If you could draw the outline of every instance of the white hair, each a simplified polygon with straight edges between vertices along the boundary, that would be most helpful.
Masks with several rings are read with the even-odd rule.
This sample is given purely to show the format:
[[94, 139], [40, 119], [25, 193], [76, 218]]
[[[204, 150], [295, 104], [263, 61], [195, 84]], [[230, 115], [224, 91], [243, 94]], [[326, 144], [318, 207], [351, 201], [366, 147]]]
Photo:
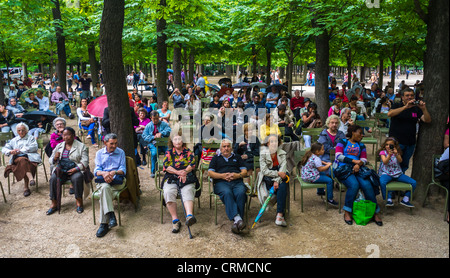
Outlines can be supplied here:
[[26, 130], [28, 133], [29, 129], [28, 125], [22, 122], [21, 121], [18, 125], [17, 123], [17, 129], [20, 127], [25, 127]]

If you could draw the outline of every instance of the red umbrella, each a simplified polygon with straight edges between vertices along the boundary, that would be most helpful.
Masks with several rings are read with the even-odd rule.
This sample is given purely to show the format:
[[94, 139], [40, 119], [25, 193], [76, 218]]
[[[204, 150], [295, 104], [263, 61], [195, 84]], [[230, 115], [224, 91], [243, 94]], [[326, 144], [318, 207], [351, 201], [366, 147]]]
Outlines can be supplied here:
[[[105, 95], [98, 97], [89, 103], [87, 107], [88, 112], [94, 117], [103, 118], [104, 109], [108, 106], [107, 97], [108, 96]], [[130, 107], [134, 107], [134, 101], [130, 99], [129, 98], [129, 103]]]

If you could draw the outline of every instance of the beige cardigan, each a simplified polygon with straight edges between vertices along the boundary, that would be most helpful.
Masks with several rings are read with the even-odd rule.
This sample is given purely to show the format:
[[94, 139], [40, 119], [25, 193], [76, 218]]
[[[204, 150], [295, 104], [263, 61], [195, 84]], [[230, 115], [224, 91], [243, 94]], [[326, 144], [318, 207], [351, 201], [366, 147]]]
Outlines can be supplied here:
[[279, 147], [277, 153], [277, 157], [279, 164], [279, 171], [270, 170], [273, 166], [272, 159], [268, 147], [262, 146], [260, 149], [260, 171], [257, 176], [256, 189], [258, 193], [258, 197], [261, 204], [263, 204], [267, 196], [269, 195], [267, 190], [266, 185], [263, 181], [263, 176], [271, 177], [274, 182], [281, 183], [282, 179], [278, 176], [278, 172], [287, 172], [287, 153]]
[[[69, 159], [77, 164], [82, 173], [89, 165], [89, 156], [88, 149], [85, 144], [82, 143], [77, 140], [74, 140], [72, 147], [69, 153]], [[65, 142], [60, 142], [55, 148], [52, 153], [52, 155], [49, 160], [51, 166], [55, 166], [53, 163], [53, 159], [56, 153], [60, 151], [61, 155], [65, 148]]]

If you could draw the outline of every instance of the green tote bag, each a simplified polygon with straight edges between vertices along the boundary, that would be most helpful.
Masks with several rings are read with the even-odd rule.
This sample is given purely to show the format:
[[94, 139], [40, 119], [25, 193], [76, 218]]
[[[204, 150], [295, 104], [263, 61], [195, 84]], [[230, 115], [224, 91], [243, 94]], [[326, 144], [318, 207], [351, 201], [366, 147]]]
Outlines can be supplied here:
[[360, 201], [355, 201], [353, 205], [353, 219], [357, 225], [361, 225], [366, 226], [369, 222], [373, 217], [375, 213], [376, 208], [376, 204], [374, 202], [367, 200], [358, 200]]

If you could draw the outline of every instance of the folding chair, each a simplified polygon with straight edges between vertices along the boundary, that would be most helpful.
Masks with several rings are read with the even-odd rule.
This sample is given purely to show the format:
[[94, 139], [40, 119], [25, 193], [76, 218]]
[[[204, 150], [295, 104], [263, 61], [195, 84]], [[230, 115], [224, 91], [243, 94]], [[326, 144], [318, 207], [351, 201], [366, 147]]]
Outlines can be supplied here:
[[[120, 197], [121, 193], [127, 189], [126, 180], [126, 178], [124, 178], [122, 185], [124, 187], [118, 190], [113, 190], [113, 200], [116, 200], [118, 205], [118, 212], [119, 226], [121, 226], [121, 218], [120, 201]], [[97, 190], [93, 192], [91, 197], [92, 201], [93, 218], [94, 224], [95, 226], [96, 224], [95, 211], [95, 207], [94, 200], [99, 200], [100, 198], [99, 190], [97, 188]]]
[[[301, 210], [303, 213], [303, 201], [304, 199], [303, 194], [303, 190], [306, 189], [317, 189], [321, 188], [325, 189], [325, 196], [327, 193], [327, 184], [319, 184], [307, 182], [303, 181], [301, 177], [301, 168], [297, 168], [297, 175], [295, 176], [294, 183], [294, 201], [295, 199], [295, 180], [298, 180], [300, 184], [301, 194]], [[295, 154], [296, 161], [296, 165], [298, 165], [298, 163], [304, 156], [308, 150], [302, 150], [300, 151], [296, 151]], [[329, 202], [325, 201], [326, 209], [327, 212], [328, 210], [328, 203]]]
[[432, 160], [431, 171], [432, 177], [432, 181], [430, 184], [429, 183], [425, 192], [425, 198], [423, 203], [422, 206], [425, 206], [425, 203], [428, 197], [428, 194], [431, 186], [434, 185], [441, 189], [442, 189], [446, 192], [446, 196], [444, 214], [444, 221], [448, 221], [446, 217], [448, 212], [448, 206], [449, 190], [445, 187], [443, 186], [439, 180], [435, 179], [435, 161], [439, 159], [440, 159], [441, 155], [433, 155]]

